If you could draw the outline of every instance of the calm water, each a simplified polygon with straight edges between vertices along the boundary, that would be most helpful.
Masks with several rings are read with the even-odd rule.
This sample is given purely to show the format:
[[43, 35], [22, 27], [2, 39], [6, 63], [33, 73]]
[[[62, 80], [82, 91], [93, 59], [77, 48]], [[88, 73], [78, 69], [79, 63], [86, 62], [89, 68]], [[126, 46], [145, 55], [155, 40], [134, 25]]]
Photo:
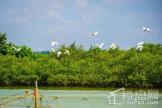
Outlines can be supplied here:
[[[120, 108], [162, 108], [162, 95], [161, 91], [157, 90], [158, 91], [142, 90], [143, 91], [135, 90], [119, 90], [115, 91], [109, 90], [82, 90], [48, 90], [40, 89], [39, 92], [41, 98], [39, 98], [39, 105], [44, 106], [44, 108]], [[0, 89], [0, 108], [34, 108], [34, 102], [33, 93], [32, 95], [33, 90], [31, 89]], [[24, 91], [28, 91], [28, 95], [25, 95]], [[141, 91], [144, 95], [140, 95]], [[148, 98], [148, 94], [150, 97], [149, 101]], [[141, 102], [142, 103], [137, 103], [137, 102]], [[114, 102], [114, 98], [116, 98], [115, 100]], [[146, 96], [146, 98], [143, 97]], [[138, 99], [136, 98], [139, 97]]]

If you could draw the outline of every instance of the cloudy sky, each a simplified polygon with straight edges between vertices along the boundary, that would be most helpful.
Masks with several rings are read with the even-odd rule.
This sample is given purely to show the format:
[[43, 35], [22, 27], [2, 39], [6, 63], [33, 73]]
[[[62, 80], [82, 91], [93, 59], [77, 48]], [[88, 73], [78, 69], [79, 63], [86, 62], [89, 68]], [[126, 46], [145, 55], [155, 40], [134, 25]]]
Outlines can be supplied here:
[[[49, 45], [53, 41], [57, 41], [62, 44], [69, 44], [76, 40], [76, 43], [84, 45], [87, 49], [92, 44], [105, 42], [104, 48], [108, 47], [112, 43], [118, 44], [123, 48], [129, 48], [135, 46], [136, 43], [140, 41], [150, 42], [157, 43], [162, 43], [162, 0], [0, 0], [0, 32], [6, 32], [8, 37], [9, 41], [19, 45], [26, 45], [31, 47], [36, 50], [41, 48], [42, 49], [49, 50], [51, 46]], [[95, 37], [90, 36], [88, 33], [90, 32], [94, 32], [99, 31], [99, 35]], [[150, 33], [142, 31], [142, 27], [148, 27], [152, 30]]]

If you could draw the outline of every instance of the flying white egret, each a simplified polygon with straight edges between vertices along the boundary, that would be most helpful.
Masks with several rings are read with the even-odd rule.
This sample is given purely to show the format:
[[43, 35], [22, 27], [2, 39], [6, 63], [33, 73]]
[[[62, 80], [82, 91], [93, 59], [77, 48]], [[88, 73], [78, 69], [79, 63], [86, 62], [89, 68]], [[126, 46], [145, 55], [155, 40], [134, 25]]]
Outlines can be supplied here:
[[147, 28], [147, 32], [151, 32], [150, 28]]
[[52, 42], [51, 45], [53, 47], [58, 46], [60, 44], [57, 42]]
[[147, 28], [143, 27], [142, 30], [146, 32], [151, 32], [150, 28]]
[[60, 51], [57, 52], [57, 57], [61, 57], [59, 56], [63, 53]]
[[68, 55], [70, 54], [68, 50], [64, 50], [66, 51], [64, 53]]
[[113, 43], [114, 44], [111, 44], [109, 48], [111, 49], [115, 49], [119, 47], [118, 45]]
[[92, 48], [102, 48], [104, 44], [105, 43], [100, 43], [102, 44], [98, 44], [92, 45]]
[[136, 50], [138, 51], [142, 51], [143, 47], [143, 44], [146, 42], [140, 42], [136, 44]]
[[105, 43], [101, 43], [99, 46], [99, 48], [102, 48], [104, 44]]
[[88, 33], [92, 36], [96, 36], [100, 33], [96, 31], [97, 32]]
[[137, 46], [142, 45], [146, 42], [140, 42], [135, 45]]

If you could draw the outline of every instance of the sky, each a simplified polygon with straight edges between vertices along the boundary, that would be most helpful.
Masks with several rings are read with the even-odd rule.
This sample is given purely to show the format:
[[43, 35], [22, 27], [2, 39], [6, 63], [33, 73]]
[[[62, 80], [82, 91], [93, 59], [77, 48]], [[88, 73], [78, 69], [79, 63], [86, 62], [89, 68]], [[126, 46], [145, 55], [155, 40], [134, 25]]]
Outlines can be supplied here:
[[[85, 48], [89, 48], [91, 44], [92, 45], [98, 43], [104, 43], [103, 48], [108, 48], [112, 43], [116, 43], [123, 49], [127, 49], [135, 46], [137, 42], [145, 41], [143, 42], [162, 43], [162, 0], [0, 0], [0, 32], [5, 32], [9, 41], [14, 43], [18, 45], [26, 45], [33, 48], [35, 50], [42, 49], [47, 50], [51, 50], [51, 41], [56, 41], [62, 44], [68, 45], [74, 41], [78, 44], [82, 44]], [[141, 27], [147, 27], [151, 29], [151, 32], [144, 32]], [[94, 32], [97, 31], [100, 33], [94, 37], [88, 34], [91, 32]]]

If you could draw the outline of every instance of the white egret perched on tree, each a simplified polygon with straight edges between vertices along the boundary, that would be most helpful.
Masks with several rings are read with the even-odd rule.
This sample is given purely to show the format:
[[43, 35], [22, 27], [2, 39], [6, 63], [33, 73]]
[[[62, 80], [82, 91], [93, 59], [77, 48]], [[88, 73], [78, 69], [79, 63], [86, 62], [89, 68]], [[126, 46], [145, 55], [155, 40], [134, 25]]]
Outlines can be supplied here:
[[150, 28], [143, 27], [142, 30], [146, 32], [151, 32]]
[[58, 51], [57, 53], [57, 57], [60, 57], [61, 54], [67, 54], [69, 57], [70, 53], [69, 51], [65, 49], [65, 51], [64, 52]]
[[17, 52], [18, 52], [22, 49], [21, 48], [17, 48], [13, 46], [11, 47]]
[[64, 55], [65, 54], [70, 55], [69, 51], [65, 49]]
[[60, 51], [57, 52], [57, 57], [61, 57], [59, 56], [63, 53]]
[[69, 55], [70, 54], [68, 50], [65, 49], [64, 51], [59, 51], [60, 46], [58, 42], [54, 42], [54, 40], [51, 44], [52, 48], [51, 47], [52, 52], [56, 53], [58, 58], [59, 57], [60, 57], [61, 54], [65, 54]]
[[56, 51], [59, 47], [59, 43], [57, 42], [53, 42], [55, 41], [51, 42], [51, 45], [52, 49], [51, 47], [52, 52], [56, 52]]
[[140, 46], [136, 46], [136, 50], [138, 51], [142, 51], [143, 47], [143, 45], [138, 45]]
[[17, 52], [21, 50], [21, 48], [19, 48], [15, 50], [17, 51]]
[[52, 42], [51, 45], [53, 47], [58, 46], [60, 44], [57, 42]]
[[112, 49], [116, 49], [120, 47], [118, 45], [113, 43], [114, 44], [111, 44], [109, 48]]
[[51, 48], [52, 52], [56, 52], [57, 51], [53, 48]]

